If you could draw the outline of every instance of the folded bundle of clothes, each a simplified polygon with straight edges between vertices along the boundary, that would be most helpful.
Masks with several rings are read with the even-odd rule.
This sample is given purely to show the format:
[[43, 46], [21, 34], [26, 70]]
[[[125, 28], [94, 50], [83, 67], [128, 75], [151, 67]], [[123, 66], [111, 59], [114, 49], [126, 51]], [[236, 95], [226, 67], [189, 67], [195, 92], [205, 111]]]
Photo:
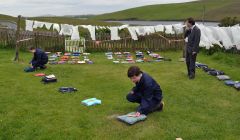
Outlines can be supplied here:
[[94, 64], [93, 61], [87, 61], [87, 64]]
[[207, 72], [211, 71], [215, 71], [215, 69], [211, 68], [208, 67], [208, 66], [204, 66], [202, 67], [203, 71]]
[[81, 64], [86, 64], [86, 62], [84, 61], [79, 61], [76, 63]]
[[148, 55], [152, 57], [155, 58], [160, 58], [160, 55], [155, 53], [152, 53]]
[[76, 61], [68, 61], [68, 64], [76, 64]]
[[234, 84], [234, 86], [236, 89], [240, 91], [240, 82], [238, 82]]
[[108, 52], [104, 54], [107, 55], [105, 56], [112, 55], [114, 54], [112, 52]]
[[59, 61], [58, 64], [65, 64], [67, 62], [65, 61]]
[[116, 52], [113, 54], [118, 55], [122, 55], [122, 53], [120, 52]]
[[57, 77], [56, 79], [55, 75], [51, 74], [53, 75], [49, 75], [42, 78], [42, 82], [45, 84], [57, 82]]
[[142, 59], [137, 59], [136, 62], [139, 63], [143, 63], [145, 61]]
[[71, 53], [64, 53], [64, 56], [71, 56]]
[[129, 52], [124, 52], [122, 53], [126, 56], [131, 55], [131, 53]]
[[59, 59], [62, 61], [66, 61], [71, 57], [67, 56], [63, 56]]
[[230, 77], [226, 75], [218, 75], [217, 78], [219, 80], [230, 80]]
[[86, 106], [90, 106], [99, 105], [101, 104], [101, 100], [100, 100], [96, 98], [92, 98], [84, 100], [81, 102], [81, 103]]
[[139, 58], [137, 59], [142, 58], [143, 59], [144, 58], [144, 54], [141, 52], [136, 52], [136, 58]]
[[71, 87], [60, 87], [59, 90], [59, 92], [64, 93], [69, 93], [75, 92], [79, 91], [75, 88]]
[[84, 56], [86, 56], [90, 55], [90, 53], [83, 53]]
[[228, 80], [227, 79], [224, 83], [228, 86], [233, 86], [238, 83], [240, 83], [238, 81]]
[[73, 55], [71, 56], [80, 56], [80, 52], [75, 52], [71, 54]]
[[113, 61], [113, 63], [118, 64], [121, 62], [119, 61]]
[[55, 59], [58, 58], [58, 55], [54, 54], [48, 57], [51, 59]]
[[38, 77], [42, 77], [46, 75], [43, 73], [36, 73], [38, 74], [34, 74], [34, 76]]
[[196, 62], [196, 68], [198, 68], [209, 67], [205, 64], [201, 64], [203, 63]]
[[54, 61], [56, 61], [56, 58], [49, 58], [49, 62]]
[[208, 74], [214, 76], [224, 75], [225, 73], [223, 71], [215, 70], [213, 71], [209, 71]]
[[129, 113], [126, 115], [118, 116], [117, 119], [130, 125], [132, 125], [138, 122], [143, 121], [147, 118], [147, 116], [143, 114], [137, 117], [133, 115], [135, 115], [135, 112], [131, 112], [133, 113]]
[[34, 72], [35, 70], [35, 69], [31, 67], [27, 67], [23, 70], [26, 72]]
[[113, 58], [113, 56], [111, 55], [107, 55], [107, 59], [112, 60]]

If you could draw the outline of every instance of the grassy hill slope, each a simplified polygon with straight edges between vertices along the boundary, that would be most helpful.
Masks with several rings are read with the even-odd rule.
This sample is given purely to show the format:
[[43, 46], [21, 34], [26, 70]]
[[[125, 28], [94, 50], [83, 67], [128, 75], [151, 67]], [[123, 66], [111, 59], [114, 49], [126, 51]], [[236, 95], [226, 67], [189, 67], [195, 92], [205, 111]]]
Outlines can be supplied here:
[[168, 4], [152, 5], [134, 8], [116, 12], [104, 14], [93, 17], [91, 18], [93, 19], [104, 20], [182, 20], [187, 18], [188, 17], [193, 17], [197, 19], [198, 20], [202, 20], [204, 11], [204, 5], [205, 7], [205, 19], [209, 21], [218, 21], [225, 17], [229, 16], [233, 17], [235, 16], [239, 18], [240, 18], [240, 1], [238, 0], [201, 0], [199, 1], [186, 3], [174, 4]]

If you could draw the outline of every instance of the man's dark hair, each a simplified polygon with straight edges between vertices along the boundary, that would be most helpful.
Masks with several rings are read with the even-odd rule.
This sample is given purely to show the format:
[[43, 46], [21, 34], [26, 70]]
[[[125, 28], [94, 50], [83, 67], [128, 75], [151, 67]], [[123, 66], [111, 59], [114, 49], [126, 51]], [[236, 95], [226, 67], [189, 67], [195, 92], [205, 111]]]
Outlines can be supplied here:
[[33, 50], [37, 48], [33, 47], [32, 45], [29, 49], [29, 50]]
[[128, 73], [127, 73], [129, 78], [133, 77], [134, 76], [139, 76], [142, 72], [138, 66], [132, 66], [128, 69]]
[[186, 21], [192, 25], [195, 25], [195, 20], [191, 17], [186, 20]]

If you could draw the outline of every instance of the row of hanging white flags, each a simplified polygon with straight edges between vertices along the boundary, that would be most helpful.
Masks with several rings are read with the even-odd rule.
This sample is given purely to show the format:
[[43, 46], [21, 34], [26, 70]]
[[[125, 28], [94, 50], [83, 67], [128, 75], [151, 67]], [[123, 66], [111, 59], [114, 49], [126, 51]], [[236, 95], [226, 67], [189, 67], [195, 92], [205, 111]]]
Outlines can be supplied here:
[[[26, 20], [26, 30], [31, 31], [32, 31], [37, 28], [42, 28], [45, 24], [45, 26], [49, 31], [53, 26], [53, 30], [57, 30], [58, 31], [60, 35], [70, 35], [72, 40], [76, 40], [80, 39], [78, 27], [82, 27], [88, 29], [89, 32], [92, 40], [96, 40], [96, 30], [103, 29], [110, 29], [111, 33], [111, 40], [120, 40], [119, 31], [120, 30], [127, 28], [133, 40], [138, 40], [138, 36], [143, 36], [152, 34], [158, 32], [164, 32], [167, 34], [180, 34], [184, 33], [184, 25], [180, 24], [167, 25], [145, 26], [132, 26], [126, 25], [109, 27], [107, 26], [103, 26], [81, 25], [76, 25], [62, 24], [43, 22], [38, 21]], [[230, 49], [234, 47], [236, 47], [239, 51], [240, 49], [240, 26], [238, 25], [231, 27], [219, 27], [207, 26], [200, 24], [201, 25], [196, 25], [200, 28], [201, 32], [201, 37], [200, 46], [205, 48], [208, 49], [214, 46], [215, 45], [217, 45], [226, 49]]]

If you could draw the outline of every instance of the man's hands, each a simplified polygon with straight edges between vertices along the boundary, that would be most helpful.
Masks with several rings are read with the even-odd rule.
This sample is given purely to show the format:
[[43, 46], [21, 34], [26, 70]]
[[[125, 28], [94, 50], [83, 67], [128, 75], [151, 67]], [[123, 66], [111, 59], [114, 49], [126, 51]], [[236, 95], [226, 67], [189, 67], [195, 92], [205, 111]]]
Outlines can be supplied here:
[[142, 114], [140, 112], [136, 112], [136, 113], [132, 115], [127, 115], [130, 117], [138, 117]]
[[192, 55], [198, 54], [196, 52], [192, 52]]
[[134, 92], [132, 91], [130, 91], [130, 94], [134, 94]]
[[138, 117], [141, 115], [140, 112], [136, 112], [135, 116]]

